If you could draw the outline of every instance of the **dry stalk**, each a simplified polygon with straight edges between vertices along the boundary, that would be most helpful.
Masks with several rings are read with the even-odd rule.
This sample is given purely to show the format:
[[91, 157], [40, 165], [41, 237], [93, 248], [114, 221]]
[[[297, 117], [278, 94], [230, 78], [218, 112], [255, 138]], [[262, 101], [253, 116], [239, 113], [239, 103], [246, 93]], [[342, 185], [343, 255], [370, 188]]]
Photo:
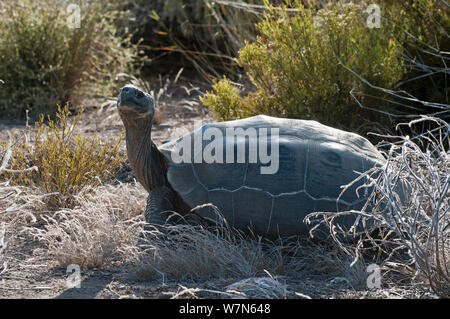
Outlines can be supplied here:
[[[449, 143], [450, 125], [444, 121], [436, 118], [423, 117], [409, 123], [410, 126], [422, 121], [430, 121], [438, 125], [439, 130], [422, 134], [418, 142], [425, 142], [427, 146], [424, 150], [419, 144], [408, 137], [401, 137], [401, 143], [391, 143], [387, 158], [386, 164], [361, 174], [358, 179], [364, 178], [366, 182], [362, 187], [370, 192], [369, 200], [361, 211], [325, 212], [317, 212], [309, 215], [306, 219], [319, 218], [319, 224], [326, 224], [330, 230], [333, 239], [343, 251], [355, 257], [355, 262], [369, 249], [378, 251], [376, 256], [384, 265], [392, 260], [406, 268], [414, 264], [416, 271], [414, 278], [422, 278], [439, 296], [450, 297], [450, 191], [450, 168]], [[338, 226], [339, 216], [353, 215], [358, 217], [349, 232], [344, 230]], [[343, 238], [358, 238], [357, 244], [352, 243]], [[407, 250], [408, 256], [399, 253]], [[348, 184], [343, 191], [347, 190]]]

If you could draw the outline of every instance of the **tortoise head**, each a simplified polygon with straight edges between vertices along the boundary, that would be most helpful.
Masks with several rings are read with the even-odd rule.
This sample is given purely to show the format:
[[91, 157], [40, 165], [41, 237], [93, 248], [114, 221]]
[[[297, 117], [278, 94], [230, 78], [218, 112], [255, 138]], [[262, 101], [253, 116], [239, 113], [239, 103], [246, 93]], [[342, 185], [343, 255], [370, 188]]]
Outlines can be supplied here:
[[155, 110], [154, 106], [154, 102], [150, 95], [144, 92], [136, 87], [132, 85], [125, 85], [120, 91], [118, 98], [117, 105], [121, 116], [123, 120], [134, 121], [141, 119], [149, 120], [151, 122], [153, 118]]

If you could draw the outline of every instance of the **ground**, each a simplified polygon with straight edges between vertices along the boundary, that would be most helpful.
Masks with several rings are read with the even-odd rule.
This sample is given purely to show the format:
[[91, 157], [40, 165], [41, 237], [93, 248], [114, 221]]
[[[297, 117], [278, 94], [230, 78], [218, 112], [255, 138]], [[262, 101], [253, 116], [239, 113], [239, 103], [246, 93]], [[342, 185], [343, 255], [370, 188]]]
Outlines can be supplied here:
[[[0, 219], [0, 282], [0, 298], [188, 298], [437, 298], [426, 286], [408, 281], [395, 281], [397, 277], [386, 274], [380, 288], [368, 289], [366, 283], [367, 274], [362, 267], [354, 273], [345, 268], [349, 263], [333, 251], [333, 247], [316, 249], [314, 245], [299, 246], [307, 251], [294, 262], [280, 263], [285, 269], [280, 275], [272, 274], [277, 268], [258, 266], [260, 271], [251, 272], [253, 268], [222, 277], [195, 267], [189, 268], [177, 259], [169, 260], [169, 267], [180, 267], [180, 272], [193, 273], [185, 276], [170, 271], [163, 274], [153, 272], [151, 277], [135, 275], [136, 260], [130, 269], [126, 262], [117, 264], [117, 258], [110, 262], [100, 262], [98, 267], [82, 267], [80, 274], [80, 287], [70, 287], [70, 280], [75, 275], [61, 264], [61, 250], [70, 248], [59, 247], [57, 242], [51, 247], [37, 235], [39, 230], [45, 231], [43, 224], [6, 223]], [[200, 90], [186, 84], [178, 86], [169, 93], [165, 92], [158, 101], [158, 120], [153, 129], [153, 139], [157, 145], [166, 140], [179, 137], [193, 129], [196, 120], [210, 123], [214, 119], [199, 103], [198, 94]], [[108, 139], [118, 134], [124, 129], [116, 109], [115, 100], [104, 103], [102, 108], [88, 110], [82, 119], [81, 130], [86, 134], [100, 133], [104, 139]], [[126, 186], [110, 185], [105, 188], [111, 192], [128, 192], [134, 201], [117, 207], [137, 218], [144, 211], [146, 194], [142, 187], [134, 181], [133, 174], [129, 168], [125, 166], [118, 177]], [[6, 140], [9, 132], [17, 132], [24, 128], [24, 124], [1, 121], [0, 126], [0, 139]], [[202, 254], [200, 245], [192, 252], [202, 257], [209, 254], [208, 248]], [[229, 247], [233, 254], [235, 248], [234, 243], [224, 248], [225, 253]], [[229, 266], [240, 268], [239, 264]], [[51, 249], [59, 250], [50, 254]], [[79, 249], [91, 249], [83, 246]], [[98, 201], [107, 200], [100, 197]], [[7, 212], [5, 208], [0, 214]], [[111, 201], [111, 197], [104, 197]]]

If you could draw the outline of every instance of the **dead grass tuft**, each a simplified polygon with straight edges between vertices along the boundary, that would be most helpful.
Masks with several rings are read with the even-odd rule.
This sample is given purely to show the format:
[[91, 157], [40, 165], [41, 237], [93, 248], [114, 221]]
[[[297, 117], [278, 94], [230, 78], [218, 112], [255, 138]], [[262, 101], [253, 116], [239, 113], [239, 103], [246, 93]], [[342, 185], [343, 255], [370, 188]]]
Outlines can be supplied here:
[[288, 293], [287, 286], [281, 283], [275, 278], [268, 274], [268, 276], [260, 277], [255, 277], [244, 279], [227, 286], [226, 292], [235, 294], [239, 295], [243, 298], [260, 299], [258, 298], [271, 299], [286, 299]]
[[132, 184], [121, 184], [116, 187], [109, 185], [99, 187], [93, 190], [86, 190], [77, 196], [77, 201], [80, 205], [72, 209], [62, 209], [49, 216], [42, 217], [45, 222], [42, 228], [31, 227], [27, 229], [35, 238], [44, 244], [45, 248], [35, 250], [35, 256], [52, 266], [59, 266], [64, 267], [72, 264], [76, 264], [83, 268], [102, 268], [113, 265], [120, 265], [127, 262], [137, 254], [129, 251], [135, 249], [144, 221], [142, 213], [146, 193], [142, 188]]
[[286, 299], [288, 294], [287, 286], [281, 283], [275, 278], [267, 272], [267, 275], [262, 277], [253, 277], [241, 280], [227, 286], [222, 290], [217, 290], [201, 288], [190, 288], [179, 284], [178, 292], [171, 297], [171, 299], [181, 299], [185, 298], [196, 299], [213, 296], [226, 299]]
[[147, 231], [145, 240], [142, 245], [143, 253], [137, 272], [142, 277], [161, 277], [162, 273], [166, 277], [181, 279], [191, 279], [197, 277], [230, 278], [243, 278], [255, 276], [262, 273], [264, 269], [278, 269], [282, 261], [277, 254], [264, 248], [264, 244], [260, 241], [245, 239], [243, 235], [228, 229], [211, 229], [198, 225], [191, 225], [165, 225], [161, 231], [156, 229]]

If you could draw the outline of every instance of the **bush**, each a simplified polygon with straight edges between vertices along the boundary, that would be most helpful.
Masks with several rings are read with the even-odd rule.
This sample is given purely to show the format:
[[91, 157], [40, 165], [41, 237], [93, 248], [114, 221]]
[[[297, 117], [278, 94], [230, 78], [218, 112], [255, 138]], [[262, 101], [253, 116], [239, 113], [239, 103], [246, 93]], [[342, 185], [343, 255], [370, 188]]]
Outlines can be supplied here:
[[73, 27], [67, 22], [78, 12], [69, 10], [65, 2], [25, 0], [23, 1], [9, 1], [0, 3], [1, 18], [0, 25], [0, 77], [5, 83], [0, 86], [0, 109], [1, 117], [24, 117], [26, 108], [30, 110], [32, 115], [43, 113], [51, 114], [56, 112], [56, 104], [64, 105], [69, 100], [73, 106], [83, 100], [99, 96], [109, 96], [117, 94], [114, 80], [117, 72], [132, 72], [132, 62], [136, 60], [137, 47], [129, 44], [129, 36], [116, 37], [116, 27], [111, 22], [115, 12], [100, 2], [94, 1], [80, 2], [80, 28]]
[[135, 35], [136, 40], [142, 38], [146, 53], [153, 58], [152, 64], [152, 73], [156, 67], [165, 71], [174, 67], [178, 68], [187, 66], [192, 67], [200, 74], [210, 80], [212, 76], [219, 77], [221, 73], [237, 74], [241, 72], [234, 59], [246, 39], [253, 40], [256, 32], [254, 23], [260, 20], [259, 12], [252, 11], [250, 6], [263, 4], [264, 0], [242, 0], [224, 3], [207, 0], [156, 0], [152, 1], [142, 0], [107, 0], [117, 6], [122, 13], [117, 22], [122, 30], [130, 29]]
[[[284, 5], [280, 10], [270, 9], [258, 27], [260, 34], [256, 42], [246, 45], [240, 52], [239, 60], [246, 69], [257, 90], [242, 98], [237, 98], [236, 93], [231, 97], [245, 115], [262, 113], [276, 116], [319, 120], [325, 124], [358, 131], [361, 124], [367, 121], [380, 120], [378, 114], [360, 109], [349, 93], [357, 86], [362, 94], [369, 96], [374, 93], [372, 89], [364, 84], [343, 66], [352, 70], [376, 86], [389, 87], [400, 80], [405, 70], [397, 54], [399, 45], [392, 34], [393, 29], [385, 22], [380, 29], [369, 28], [366, 24], [365, 7], [353, 4], [341, 5], [332, 5], [315, 13], [314, 9], [306, 8], [298, 1], [289, 5], [298, 9], [295, 13], [290, 13]], [[232, 85], [223, 82], [214, 86], [216, 93], [209, 92], [203, 100], [204, 105], [216, 112], [224, 120], [219, 109], [225, 107], [216, 102], [227, 100], [223, 95], [232, 90], [224, 87]]]
[[214, 88], [217, 94], [210, 94], [206, 101], [204, 98], [203, 102], [207, 105], [211, 105], [215, 115], [221, 120], [226, 121], [236, 119], [245, 118], [247, 114], [246, 115], [245, 109], [242, 108], [242, 104], [240, 98], [240, 93], [239, 89], [232, 85], [226, 77], [221, 81], [214, 81]]
[[425, 101], [431, 103], [423, 103], [409, 100], [408, 104], [415, 107], [421, 113], [434, 113], [441, 118], [450, 120], [450, 112], [442, 113], [442, 105], [433, 105], [433, 103], [440, 104], [447, 104], [447, 110], [449, 103], [450, 87], [448, 83], [449, 70], [446, 62], [450, 57], [450, 44], [448, 30], [450, 30], [450, 17], [448, 7], [443, 1], [409, 0], [404, 3], [394, 3], [393, 14], [388, 18], [399, 27], [396, 34], [403, 47], [402, 57], [406, 64], [410, 65], [407, 73], [396, 88], [410, 93], [420, 101]]
[[[36, 186], [48, 193], [55, 193], [46, 199], [50, 208], [71, 207], [74, 203], [74, 196], [87, 186], [96, 186], [113, 177], [119, 167], [125, 160], [125, 156], [119, 152], [119, 146], [122, 140], [122, 134], [118, 139], [104, 143], [100, 137], [96, 136], [90, 138], [76, 132], [76, 127], [82, 113], [78, 114], [73, 121], [69, 121], [69, 115], [68, 104], [63, 108], [58, 107], [57, 120], [53, 121], [48, 117], [48, 126], [44, 122], [44, 116], [41, 115], [40, 120], [35, 123], [35, 128], [25, 132], [25, 141], [16, 145], [12, 151], [9, 169], [4, 174], [6, 179], [11, 179], [11, 183], [17, 185]], [[22, 170], [35, 166], [37, 170], [14, 174], [9, 170]]]

